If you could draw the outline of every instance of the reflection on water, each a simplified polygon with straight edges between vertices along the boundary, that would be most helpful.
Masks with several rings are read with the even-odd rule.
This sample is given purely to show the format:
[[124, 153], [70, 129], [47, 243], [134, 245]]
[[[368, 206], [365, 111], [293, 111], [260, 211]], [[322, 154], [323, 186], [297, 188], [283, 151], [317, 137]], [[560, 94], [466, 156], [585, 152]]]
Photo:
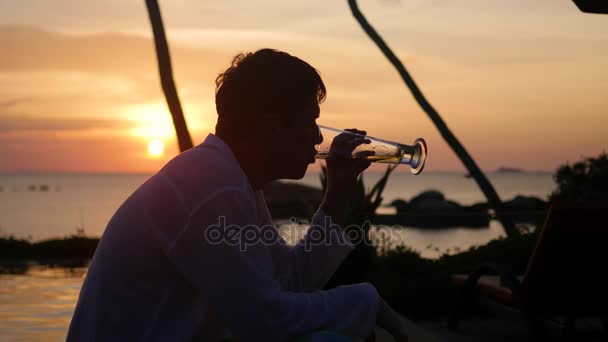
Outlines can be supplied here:
[[2, 341], [54, 341], [65, 340], [70, 320], [78, 298], [79, 290], [86, 272], [86, 268], [69, 269], [65, 268], [50, 268], [38, 266], [30, 268], [23, 274], [0, 274], [0, 332]]
[[438, 258], [445, 254], [455, 254], [467, 250], [472, 247], [486, 244], [489, 241], [504, 236], [504, 231], [499, 222], [492, 220], [487, 228], [476, 229], [474, 228], [456, 227], [447, 229], [421, 229], [403, 228], [397, 229], [385, 226], [375, 229], [370, 230], [370, 238], [379, 246], [385, 245], [388, 250], [400, 245], [406, 246], [420, 253], [422, 257], [431, 259]]
[[[379, 247], [383, 246], [387, 249], [392, 249], [398, 246], [406, 246], [420, 253], [421, 257], [433, 259], [438, 258], [444, 254], [454, 254], [469, 249], [470, 247], [484, 245], [489, 241], [504, 236], [504, 230], [498, 221], [492, 220], [489, 227], [477, 229], [475, 228], [457, 227], [446, 229], [417, 229], [404, 227], [400, 228], [396, 228], [388, 226], [373, 226], [370, 230], [370, 238], [375, 245]], [[309, 226], [300, 223], [286, 220], [278, 220], [274, 223], [278, 228], [281, 235], [289, 245], [293, 245], [303, 238]]]

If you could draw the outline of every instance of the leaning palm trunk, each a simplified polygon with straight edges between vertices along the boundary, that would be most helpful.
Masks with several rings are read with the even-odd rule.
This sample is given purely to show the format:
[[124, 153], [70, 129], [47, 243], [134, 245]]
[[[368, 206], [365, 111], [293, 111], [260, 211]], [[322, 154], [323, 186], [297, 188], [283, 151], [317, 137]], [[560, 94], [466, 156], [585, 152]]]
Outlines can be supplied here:
[[185, 151], [193, 147], [193, 144], [187, 126], [177, 92], [173, 78], [170, 54], [166, 38], [162, 19], [159, 7], [156, 0], [146, 0], [146, 4], [148, 11], [150, 21], [152, 26], [157, 56], [162, 88], [166, 98], [169, 109], [171, 113], [177, 137], [179, 148], [181, 152]]
[[518, 233], [513, 220], [503, 214], [502, 203], [498, 195], [492, 185], [463, 146], [451, 131], [435, 109], [427, 100], [415, 82], [401, 62], [384, 41], [381, 37], [367, 21], [359, 9], [356, 0], [348, 0], [349, 5], [353, 15], [367, 34], [374, 42], [398, 71], [401, 77], [422, 109], [426, 112], [441, 134], [444, 139], [463, 163], [486, 197], [491, 208], [494, 209], [497, 218], [503, 226], [507, 236], [512, 236]]

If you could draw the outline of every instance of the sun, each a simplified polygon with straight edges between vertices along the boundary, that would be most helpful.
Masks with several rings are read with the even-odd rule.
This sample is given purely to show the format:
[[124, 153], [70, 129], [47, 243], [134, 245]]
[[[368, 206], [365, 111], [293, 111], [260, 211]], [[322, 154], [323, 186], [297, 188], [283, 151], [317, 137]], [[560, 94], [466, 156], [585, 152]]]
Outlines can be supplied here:
[[149, 156], [154, 158], [158, 158], [162, 156], [164, 152], [164, 144], [161, 140], [157, 139], [153, 140], [148, 143], [148, 152]]

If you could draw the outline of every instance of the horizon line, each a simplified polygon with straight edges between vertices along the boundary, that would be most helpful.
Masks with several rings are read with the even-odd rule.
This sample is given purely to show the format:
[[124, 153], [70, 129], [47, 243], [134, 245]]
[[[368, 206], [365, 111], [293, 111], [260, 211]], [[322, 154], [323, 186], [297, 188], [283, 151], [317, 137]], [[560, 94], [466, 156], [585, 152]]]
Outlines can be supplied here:
[[[26, 175], [105, 175], [117, 175], [152, 176], [158, 172], [138, 171], [89, 171], [85, 170], [81, 171], [72, 171], [68, 170], [64, 171], [48, 170], [24, 170], [4, 171], [0, 170], [0, 175], [3, 176]], [[500, 168], [489, 171], [482, 171], [486, 174], [497, 174], [495, 173], [508, 174], [512, 173], [515, 174], [522, 173], [524, 174], [553, 173], [556, 171], [542, 170], [532, 170], [518, 169], [518, 171], [512, 172], [505, 171], [501, 172]], [[466, 175], [469, 173], [465, 170], [434, 170], [425, 172], [422, 174], [444, 174], [448, 173], [452, 174], [456, 173]], [[364, 174], [383, 174], [385, 170], [370, 170], [363, 173]], [[305, 173], [308, 174], [313, 174], [317, 175], [322, 172], [315, 170], [312, 170]], [[409, 173], [408, 169], [400, 171], [394, 171], [393, 174]], [[296, 179], [278, 179], [281, 180], [298, 180]]]

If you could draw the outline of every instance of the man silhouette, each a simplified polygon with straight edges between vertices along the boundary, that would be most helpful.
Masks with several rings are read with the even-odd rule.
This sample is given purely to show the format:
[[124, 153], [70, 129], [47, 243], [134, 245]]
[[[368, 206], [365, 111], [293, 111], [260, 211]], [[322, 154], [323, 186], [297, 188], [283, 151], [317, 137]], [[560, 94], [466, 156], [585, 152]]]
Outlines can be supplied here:
[[216, 79], [216, 104], [218, 116], [215, 134], [210, 134], [203, 143], [177, 156], [133, 193], [116, 212], [105, 231], [89, 268], [68, 333], [68, 340], [217, 340], [233, 337], [252, 341], [285, 340], [327, 329], [350, 337], [365, 337], [371, 335], [376, 322], [385, 327], [401, 340], [406, 340], [397, 316], [380, 297], [372, 284], [355, 284], [322, 291], [323, 286], [353, 247], [341, 228], [357, 176], [370, 165], [366, 159], [351, 159], [351, 153], [356, 146], [367, 142], [364, 131], [352, 130], [361, 136], [346, 134], [336, 137], [327, 160], [328, 178], [327, 192], [304, 239], [295, 247], [287, 246], [272, 223], [261, 189], [263, 185], [277, 179], [301, 179], [315, 155], [315, 145], [322, 141], [316, 121], [320, 113], [319, 104], [325, 99], [326, 89], [317, 71], [304, 61], [280, 51], [265, 49], [256, 52], [236, 55], [229, 68]]

